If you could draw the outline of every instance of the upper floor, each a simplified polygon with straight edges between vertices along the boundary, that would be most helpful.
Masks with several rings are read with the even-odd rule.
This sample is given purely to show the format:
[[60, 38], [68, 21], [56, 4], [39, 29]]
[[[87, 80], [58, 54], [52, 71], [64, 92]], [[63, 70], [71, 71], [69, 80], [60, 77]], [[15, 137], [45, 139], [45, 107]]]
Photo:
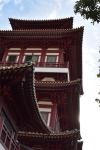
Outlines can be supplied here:
[[54, 20], [55, 19], [51, 20], [24, 20], [9, 18], [9, 20], [13, 30], [24, 29], [71, 29], [73, 25], [73, 17], [71, 17], [69, 18], [56, 19]]
[[[69, 63], [68, 61], [66, 62], [64, 54], [65, 54], [64, 50], [61, 49], [57, 47], [52, 47], [45, 49], [43, 49], [39, 47], [33, 48], [35, 47], [31, 47], [24, 49], [22, 49], [18, 47], [11, 47], [13, 48], [6, 49], [6, 50], [3, 56], [2, 61], [0, 61], [0, 66], [13, 66], [28, 63], [30, 61], [36, 62], [35, 63], [35, 73], [40, 73], [40, 74], [44, 73], [48, 74], [52, 73], [59, 74], [65, 74], [66, 78], [65, 80], [69, 81]], [[45, 82], [45, 77], [49, 78], [53, 76], [48, 75], [50, 76], [46, 75], [48, 76], [44, 76], [44, 78], [42, 78]], [[55, 79], [52, 80], [55, 81]], [[38, 80], [37, 78], [36, 80]]]

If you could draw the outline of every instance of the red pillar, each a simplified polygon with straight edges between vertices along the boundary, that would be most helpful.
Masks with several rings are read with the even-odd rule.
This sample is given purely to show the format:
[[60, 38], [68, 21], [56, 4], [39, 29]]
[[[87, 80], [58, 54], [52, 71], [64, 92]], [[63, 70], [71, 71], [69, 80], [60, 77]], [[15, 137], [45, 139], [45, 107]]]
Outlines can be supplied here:
[[40, 62], [44, 62], [45, 60], [46, 53], [46, 49], [44, 48], [43, 47], [41, 58]]
[[53, 108], [51, 113], [50, 126], [52, 130], [54, 130], [54, 126], [56, 115], [57, 108], [57, 104], [55, 103], [54, 102]]
[[63, 62], [62, 61], [63, 59], [64, 61], [63, 56], [64, 49], [60, 49], [59, 59], [59, 63]]
[[2, 60], [4, 63], [4, 67], [6, 64], [6, 58], [8, 53], [8, 49], [6, 47], [5, 52]]
[[22, 49], [19, 57], [18, 64], [24, 63], [23, 62], [24, 51], [26, 50]]

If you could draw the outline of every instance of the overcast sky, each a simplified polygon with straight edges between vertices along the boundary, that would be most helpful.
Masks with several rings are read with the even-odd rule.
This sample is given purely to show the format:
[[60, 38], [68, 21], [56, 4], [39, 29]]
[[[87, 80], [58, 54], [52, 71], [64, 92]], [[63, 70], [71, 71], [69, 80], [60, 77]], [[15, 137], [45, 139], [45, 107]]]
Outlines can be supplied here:
[[83, 146], [83, 150], [100, 150], [100, 108], [97, 102], [95, 102], [95, 98], [99, 98], [98, 92], [100, 91], [100, 79], [97, 79], [97, 76], [96, 76], [99, 71], [98, 67], [99, 65], [98, 60], [100, 56], [99, 52], [100, 40], [100, 24], [95, 23], [94, 27], [90, 22], [92, 21], [88, 20], [84, 20], [79, 14], [75, 15], [73, 11], [73, 7], [75, 3], [75, 0], [0, 0], [0, 30], [10, 30], [11, 28], [8, 18], [25, 19], [30, 19], [32, 20], [37, 19], [35, 20], [42, 19], [56, 19], [70, 17], [74, 17], [73, 26], [73, 28], [84, 26], [83, 43], [82, 47], [83, 55], [83, 86], [84, 94], [80, 99], [80, 113], [81, 131], [81, 135], [84, 142]]

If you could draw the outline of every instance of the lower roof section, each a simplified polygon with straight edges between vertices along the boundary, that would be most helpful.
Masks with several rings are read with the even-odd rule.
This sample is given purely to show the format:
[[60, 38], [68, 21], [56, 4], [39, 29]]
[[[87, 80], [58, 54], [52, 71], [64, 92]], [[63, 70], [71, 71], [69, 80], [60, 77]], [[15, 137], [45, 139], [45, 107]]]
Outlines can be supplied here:
[[18, 137], [18, 141], [22, 144], [29, 147], [35, 149], [33, 150], [42, 149], [52, 149], [56, 148], [54, 149], [64, 150], [66, 149], [67, 150], [67, 146], [68, 148], [69, 149], [74, 150], [75, 146], [78, 146], [77, 143], [78, 145], [77, 141], [79, 137], [79, 130], [75, 129], [74, 130], [68, 131], [68, 130], [64, 132], [57, 133], [45, 134], [40, 133], [39, 135], [39, 133], [35, 133], [27, 132], [28, 133], [23, 132], [19, 132]]
[[[1, 95], [4, 99], [6, 103], [8, 103], [10, 99], [10, 103], [8, 105], [9, 107], [9, 112], [11, 107], [13, 111], [13, 112], [17, 117], [15, 118], [19, 125], [19, 130], [29, 131], [33, 131], [36, 132], [36, 131], [44, 133], [49, 133], [51, 132], [49, 128], [44, 121], [39, 111], [36, 96], [34, 84], [34, 65], [31, 61], [31, 64], [27, 65], [28, 64], [17, 66], [17, 65], [13, 67], [14, 66], [6, 67], [8, 66], [2, 67], [0, 67], [1, 86]], [[7, 92], [8, 93], [7, 95], [3, 94]], [[13, 105], [13, 101], [16, 106], [16, 107]], [[16, 111], [17, 109], [17, 113]]]

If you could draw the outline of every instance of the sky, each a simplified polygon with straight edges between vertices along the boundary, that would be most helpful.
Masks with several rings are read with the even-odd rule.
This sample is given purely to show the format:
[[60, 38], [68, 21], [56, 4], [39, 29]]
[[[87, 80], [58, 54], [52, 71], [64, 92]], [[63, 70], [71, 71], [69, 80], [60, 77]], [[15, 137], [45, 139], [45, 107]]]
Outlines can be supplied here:
[[84, 93], [85, 94], [80, 97], [80, 120], [81, 134], [83, 142], [83, 150], [92, 150], [97, 149], [95, 150], [100, 150], [100, 109], [99, 105], [95, 100], [95, 98], [100, 98], [100, 95], [98, 95], [98, 92], [100, 92], [100, 79], [97, 78], [97, 74], [99, 73], [99, 65], [98, 60], [100, 57], [99, 50], [100, 42], [100, 24], [95, 23], [95, 25], [91, 24], [91, 20], [84, 20], [81, 16], [80, 14], [75, 15], [73, 9], [76, 0], [0, 0], [0, 30], [11, 30], [11, 27], [8, 18], [25, 19], [35, 20], [42, 19], [56, 19], [63, 18], [74, 17], [73, 24], [73, 28], [84, 26], [84, 30], [82, 46], [82, 51], [83, 57], [82, 55], [83, 67], [83, 87]]

